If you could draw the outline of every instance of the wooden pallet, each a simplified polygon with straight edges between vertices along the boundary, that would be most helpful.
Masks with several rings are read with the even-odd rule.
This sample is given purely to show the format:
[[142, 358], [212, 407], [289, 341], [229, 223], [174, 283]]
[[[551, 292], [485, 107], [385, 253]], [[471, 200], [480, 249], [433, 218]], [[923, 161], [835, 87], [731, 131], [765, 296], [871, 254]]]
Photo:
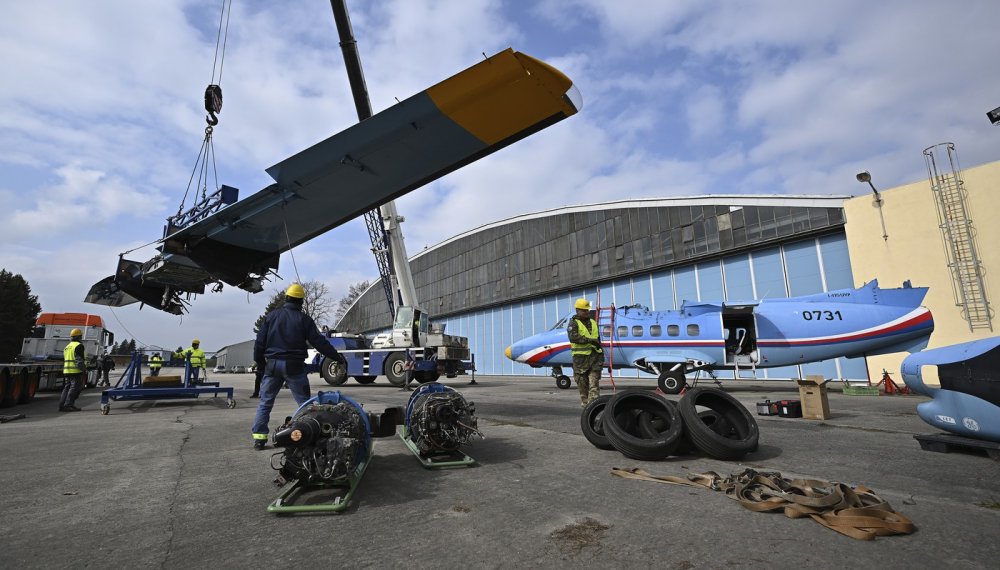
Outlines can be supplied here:
[[995, 460], [1000, 460], [1000, 443], [948, 434], [913, 435], [923, 450], [944, 453], [949, 453], [953, 451], [966, 452], [984, 452], [989, 457]]

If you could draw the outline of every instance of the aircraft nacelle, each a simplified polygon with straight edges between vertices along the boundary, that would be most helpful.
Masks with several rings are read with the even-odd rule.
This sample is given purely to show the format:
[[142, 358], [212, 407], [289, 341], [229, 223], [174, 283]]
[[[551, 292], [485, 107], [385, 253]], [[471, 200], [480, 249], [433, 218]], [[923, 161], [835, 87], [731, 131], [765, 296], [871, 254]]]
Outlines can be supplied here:
[[[616, 308], [613, 324], [609, 319], [600, 322], [599, 332], [604, 346], [605, 365], [617, 368], [635, 368], [657, 375], [660, 388], [669, 393], [678, 393], [685, 385], [685, 374], [698, 370], [732, 370], [777, 367], [810, 363], [840, 357], [852, 358], [905, 351], [913, 352], [924, 348], [933, 329], [933, 319], [929, 310], [920, 305], [928, 289], [911, 287], [907, 281], [902, 288], [882, 289], [873, 281], [855, 289], [846, 289], [799, 297], [741, 302], [685, 302], [679, 310], [655, 311], [639, 306]], [[550, 330], [516, 342], [504, 352], [512, 360], [534, 367], [550, 366], [555, 369], [573, 364], [566, 327], [571, 315], [563, 319]]]

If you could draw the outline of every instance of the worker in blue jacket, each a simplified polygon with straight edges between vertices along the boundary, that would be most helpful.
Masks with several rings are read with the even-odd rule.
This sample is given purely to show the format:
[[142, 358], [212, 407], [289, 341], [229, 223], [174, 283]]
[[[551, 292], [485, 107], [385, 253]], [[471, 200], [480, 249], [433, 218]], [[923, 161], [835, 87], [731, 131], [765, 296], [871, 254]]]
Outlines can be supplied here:
[[259, 451], [265, 448], [269, 432], [268, 425], [270, 415], [277, 394], [286, 381], [297, 404], [301, 405], [310, 398], [310, 388], [304, 368], [307, 355], [307, 342], [328, 358], [339, 358], [339, 353], [319, 331], [313, 319], [302, 311], [305, 294], [304, 287], [294, 282], [285, 292], [285, 304], [267, 314], [259, 329], [254, 346], [254, 360], [259, 368], [264, 370], [260, 393], [260, 398], [252, 428], [253, 447]]

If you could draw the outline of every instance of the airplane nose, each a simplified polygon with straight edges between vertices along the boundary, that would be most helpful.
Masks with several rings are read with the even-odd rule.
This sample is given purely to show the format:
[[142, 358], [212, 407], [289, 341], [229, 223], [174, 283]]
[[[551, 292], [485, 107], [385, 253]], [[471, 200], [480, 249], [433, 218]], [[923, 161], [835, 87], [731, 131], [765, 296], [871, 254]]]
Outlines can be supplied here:
[[504, 353], [507, 358], [511, 360], [513, 360], [512, 353], [512, 346], [508, 346], [505, 350]]

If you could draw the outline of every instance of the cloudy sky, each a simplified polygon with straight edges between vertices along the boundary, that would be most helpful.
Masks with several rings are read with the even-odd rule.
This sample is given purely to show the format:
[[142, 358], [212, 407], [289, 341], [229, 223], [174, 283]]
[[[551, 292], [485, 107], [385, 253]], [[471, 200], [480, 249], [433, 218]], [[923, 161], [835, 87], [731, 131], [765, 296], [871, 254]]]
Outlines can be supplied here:
[[[998, 159], [1000, 131], [988, 123], [985, 112], [1000, 105], [999, 35], [1000, 3], [992, 0], [935, 1], [785, 0], [374, 0], [348, 2], [374, 110], [379, 111], [509, 46], [553, 64], [573, 79], [585, 100], [582, 113], [398, 200], [410, 255], [465, 230], [511, 216], [564, 205], [633, 198], [742, 193], [791, 194], [858, 194], [866, 190], [853, 179], [857, 170], [871, 170], [875, 185], [886, 188], [926, 177], [921, 150], [936, 143], [954, 141], [964, 167]], [[90, 285], [113, 272], [118, 254], [159, 238], [165, 218], [177, 212], [203, 138], [202, 93], [211, 79], [221, 0], [38, 0], [0, 5], [0, 266], [27, 278], [45, 311], [97, 313], [107, 320], [118, 337], [161, 346], [185, 345], [196, 335], [208, 350], [251, 338], [253, 323], [268, 299], [232, 288], [198, 298], [183, 318], [132, 305], [114, 310], [81, 302]], [[357, 122], [328, 0], [273, 2], [234, 0], [222, 80], [225, 104], [214, 137], [219, 180], [248, 196], [271, 182], [263, 169]], [[338, 299], [352, 282], [378, 277], [363, 224], [358, 219], [294, 250], [301, 279], [323, 281]], [[278, 269], [288, 284], [295, 275], [287, 253]], [[148, 246], [132, 255], [145, 260], [154, 253]]]

